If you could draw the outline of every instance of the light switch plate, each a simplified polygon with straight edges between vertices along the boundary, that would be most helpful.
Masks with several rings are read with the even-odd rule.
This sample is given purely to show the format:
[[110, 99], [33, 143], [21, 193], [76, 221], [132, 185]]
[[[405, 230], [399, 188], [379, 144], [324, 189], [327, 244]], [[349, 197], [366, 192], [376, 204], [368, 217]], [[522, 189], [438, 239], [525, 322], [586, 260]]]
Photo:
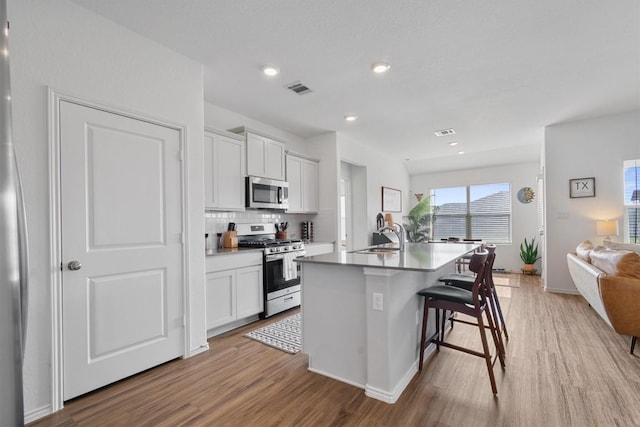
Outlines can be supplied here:
[[379, 311], [383, 311], [383, 294], [379, 293], [373, 293], [373, 302], [372, 306], [373, 310]]

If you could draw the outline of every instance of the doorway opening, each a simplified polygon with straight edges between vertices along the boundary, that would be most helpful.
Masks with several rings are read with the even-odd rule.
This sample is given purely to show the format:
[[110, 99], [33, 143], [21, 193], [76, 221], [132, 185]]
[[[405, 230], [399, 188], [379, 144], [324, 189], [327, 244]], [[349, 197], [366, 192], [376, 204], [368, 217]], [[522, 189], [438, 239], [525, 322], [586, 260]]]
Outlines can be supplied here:
[[369, 243], [367, 223], [367, 200], [366, 167], [353, 164], [341, 160], [340, 189], [340, 244], [341, 248], [349, 251], [368, 246]]

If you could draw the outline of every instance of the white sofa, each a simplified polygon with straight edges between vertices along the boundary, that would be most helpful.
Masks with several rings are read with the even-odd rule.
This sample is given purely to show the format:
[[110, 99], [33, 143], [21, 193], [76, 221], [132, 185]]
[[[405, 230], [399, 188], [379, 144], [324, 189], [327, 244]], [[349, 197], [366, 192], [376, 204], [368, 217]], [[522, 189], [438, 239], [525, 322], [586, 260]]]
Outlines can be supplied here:
[[581, 294], [599, 315], [611, 326], [611, 324], [604, 307], [600, 294], [600, 286], [599, 279], [606, 274], [588, 262], [576, 255], [576, 253], [567, 253], [568, 268], [572, 279], [576, 287]]
[[[577, 247], [576, 252], [566, 254], [567, 258], [568, 268], [572, 279], [576, 287], [581, 294], [599, 315], [604, 319], [607, 324], [612, 325], [602, 300], [600, 279], [608, 274], [616, 274], [616, 267], [614, 263], [609, 262], [604, 266], [600, 263], [592, 264], [590, 257], [591, 250], [603, 250], [618, 251], [626, 253], [633, 251], [640, 254], [640, 245], [627, 244], [609, 241], [605, 240], [603, 243], [604, 247], [595, 247], [588, 241], [583, 242]], [[606, 268], [609, 271], [605, 271], [598, 267]]]

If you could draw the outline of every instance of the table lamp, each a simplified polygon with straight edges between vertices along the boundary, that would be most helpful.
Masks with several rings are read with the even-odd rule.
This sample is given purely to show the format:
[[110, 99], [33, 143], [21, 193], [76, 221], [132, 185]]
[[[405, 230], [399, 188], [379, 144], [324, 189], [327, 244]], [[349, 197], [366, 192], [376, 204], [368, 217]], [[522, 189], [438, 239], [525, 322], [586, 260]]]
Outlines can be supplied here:
[[618, 220], [597, 220], [596, 223], [596, 231], [598, 236], [605, 236], [603, 240], [609, 240], [611, 235], [618, 235], [619, 231], [618, 230]]

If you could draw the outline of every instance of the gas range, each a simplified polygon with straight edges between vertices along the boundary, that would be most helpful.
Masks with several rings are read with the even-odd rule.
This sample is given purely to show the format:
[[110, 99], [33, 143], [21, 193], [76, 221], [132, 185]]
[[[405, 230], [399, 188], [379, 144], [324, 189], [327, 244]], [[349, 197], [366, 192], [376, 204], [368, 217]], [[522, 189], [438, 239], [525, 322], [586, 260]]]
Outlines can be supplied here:
[[266, 255], [304, 250], [304, 243], [299, 239], [276, 239], [273, 231], [274, 227], [273, 224], [237, 224], [238, 242], [238, 247], [263, 248]]
[[304, 243], [298, 239], [275, 239], [276, 226], [268, 222], [261, 224], [237, 224], [238, 247], [262, 248], [264, 252], [263, 261], [264, 311], [260, 316], [264, 318], [300, 305], [301, 299], [300, 291], [301, 287], [301, 280], [300, 275], [301, 271], [299, 263], [294, 262], [295, 258], [305, 255]]

